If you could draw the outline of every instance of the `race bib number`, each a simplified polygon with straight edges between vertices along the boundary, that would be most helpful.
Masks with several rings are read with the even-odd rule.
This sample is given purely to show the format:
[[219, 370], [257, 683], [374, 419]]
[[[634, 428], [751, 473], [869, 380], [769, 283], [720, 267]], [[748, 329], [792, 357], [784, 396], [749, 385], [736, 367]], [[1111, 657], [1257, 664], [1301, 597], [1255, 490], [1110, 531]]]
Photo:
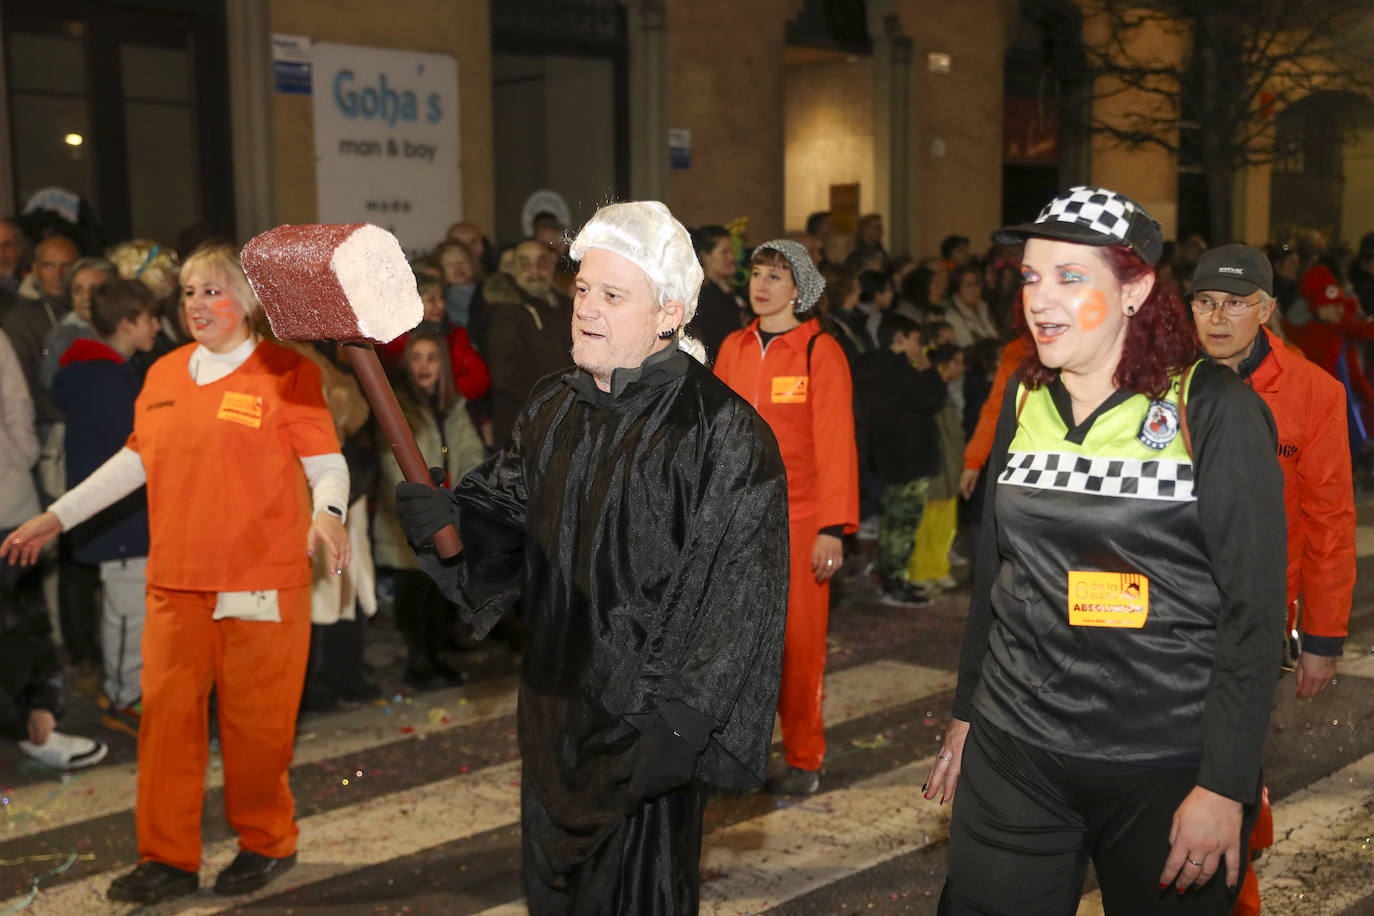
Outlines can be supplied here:
[[1148, 616], [1149, 596], [1148, 578], [1143, 575], [1071, 570], [1068, 574], [1069, 623], [1075, 626], [1142, 628]]
[[772, 402], [778, 404], [805, 403], [807, 399], [807, 391], [809, 378], [805, 376], [795, 377], [779, 376], [772, 379]]
[[232, 392], [225, 392], [216, 417], [221, 420], [226, 420], [253, 428], [260, 428], [262, 420], [262, 410], [261, 399], [251, 395]]

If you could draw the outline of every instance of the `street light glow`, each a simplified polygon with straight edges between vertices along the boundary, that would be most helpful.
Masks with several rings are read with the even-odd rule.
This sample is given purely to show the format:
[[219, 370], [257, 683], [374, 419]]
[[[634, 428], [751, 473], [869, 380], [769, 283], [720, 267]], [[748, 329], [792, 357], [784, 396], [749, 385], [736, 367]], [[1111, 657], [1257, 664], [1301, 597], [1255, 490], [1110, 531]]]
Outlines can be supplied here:
[[84, 141], [83, 135], [76, 133], [67, 133], [64, 138], [64, 142], [68, 145], [74, 147], [78, 147], [82, 145]]

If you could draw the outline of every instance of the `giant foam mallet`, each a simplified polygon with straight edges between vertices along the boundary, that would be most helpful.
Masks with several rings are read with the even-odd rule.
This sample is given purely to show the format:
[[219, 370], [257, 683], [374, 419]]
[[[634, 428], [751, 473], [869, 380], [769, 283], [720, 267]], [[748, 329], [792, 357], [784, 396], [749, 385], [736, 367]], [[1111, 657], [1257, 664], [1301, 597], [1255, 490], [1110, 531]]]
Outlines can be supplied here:
[[[335, 340], [344, 343], [355, 373], [406, 480], [434, 485], [372, 344], [388, 342], [417, 326], [424, 314], [413, 273], [394, 235], [370, 223], [342, 225], [282, 225], [252, 238], [240, 254], [245, 272], [267, 314], [274, 334], [282, 340]], [[434, 534], [435, 549], [442, 558], [457, 555], [462, 546], [452, 524]]]

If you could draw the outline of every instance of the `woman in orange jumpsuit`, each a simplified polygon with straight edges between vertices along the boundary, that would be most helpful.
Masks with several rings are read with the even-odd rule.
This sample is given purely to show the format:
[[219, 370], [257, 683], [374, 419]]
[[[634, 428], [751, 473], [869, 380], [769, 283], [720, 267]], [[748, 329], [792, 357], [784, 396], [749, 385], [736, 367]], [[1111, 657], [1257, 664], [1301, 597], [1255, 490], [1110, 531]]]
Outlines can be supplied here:
[[775, 794], [811, 794], [817, 791], [825, 750], [822, 705], [830, 579], [843, 563], [842, 535], [856, 531], [858, 522], [858, 478], [850, 373], [842, 349], [809, 313], [823, 294], [824, 282], [803, 246], [791, 240], [773, 240], [759, 246], [752, 257], [749, 299], [757, 320], [725, 338], [715, 364], [715, 374], [756, 408], [775, 434], [787, 470], [791, 553], [788, 608], [779, 706], [787, 770], [769, 779], [765, 790]]
[[31, 564], [44, 544], [146, 483], [150, 526], [136, 817], [140, 865], [114, 881], [107, 896], [119, 902], [149, 904], [196, 891], [201, 860], [201, 811], [209, 747], [208, 698], [214, 687], [224, 768], [226, 815], [239, 836], [240, 853], [215, 881], [219, 894], [242, 894], [258, 889], [294, 865], [297, 832], [288, 773], [310, 638], [311, 553], [326, 548], [336, 572], [348, 566], [350, 547], [343, 523], [349, 480], [323, 395], [320, 370], [299, 354], [259, 337], [253, 325], [261, 310], [232, 247], [211, 247], [193, 252], [181, 269], [184, 317], [194, 341], [168, 354], [151, 367], [135, 407], [134, 428], [126, 446], [77, 487], [5, 539], [0, 556]]

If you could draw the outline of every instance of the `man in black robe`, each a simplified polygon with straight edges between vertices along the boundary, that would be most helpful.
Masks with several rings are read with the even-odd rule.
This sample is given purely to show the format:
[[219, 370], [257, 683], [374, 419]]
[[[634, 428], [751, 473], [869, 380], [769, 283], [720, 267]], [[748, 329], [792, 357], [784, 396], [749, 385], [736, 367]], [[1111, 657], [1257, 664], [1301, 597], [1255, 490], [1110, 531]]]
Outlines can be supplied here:
[[[703, 276], [686, 232], [661, 203], [636, 201], [602, 208], [583, 229], [571, 249], [579, 267], [572, 325], [574, 368], [537, 384], [504, 449], [465, 477], [452, 493], [403, 482], [397, 490], [399, 516], [425, 568], [481, 634], [517, 605], [524, 623], [524, 649], [517, 721], [523, 767], [522, 810], [525, 891], [531, 913], [697, 913], [702, 819], [709, 786], [742, 791], [761, 782], [771, 740], [787, 601], [788, 538], [785, 472], [775, 439], [759, 415], [685, 351], [696, 345], [680, 331], [691, 318]], [[438, 560], [428, 536], [449, 520], [457, 522], [466, 548], [456, 562]]]

